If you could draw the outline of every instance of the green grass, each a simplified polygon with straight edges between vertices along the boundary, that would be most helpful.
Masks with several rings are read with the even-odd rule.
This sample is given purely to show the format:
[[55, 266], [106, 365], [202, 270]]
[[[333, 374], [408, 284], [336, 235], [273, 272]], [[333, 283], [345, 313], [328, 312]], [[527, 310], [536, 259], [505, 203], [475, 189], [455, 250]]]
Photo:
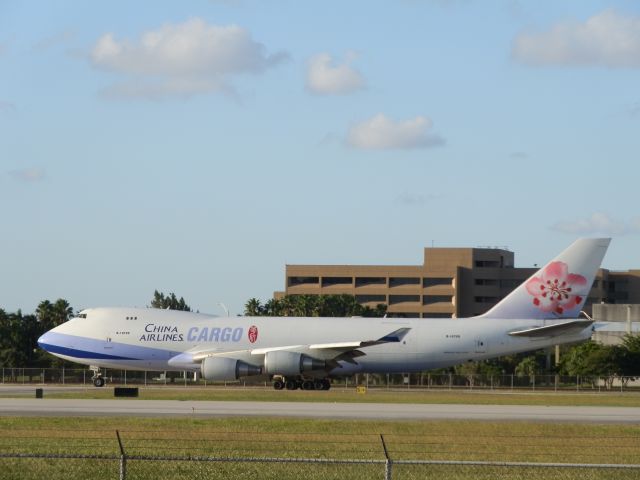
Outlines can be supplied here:
[[[307, 402], [374, 403], [462, 404], [579, 406], [609, 406], [640, 407], [640, 393], [598, 392], [589, 392], [571, 393], [565, 392], [523, 393], [459, 390], [450, 391], [434, 390], [369, 390], [364, 394], [358, 394], [354, 388], [334, 388], [328, 392], [302, 391], [275, 391], [269, 388], [252, 387], [248, 388], [198, 387], [181, 388], [159, 387], [140, 387], [140, 399], [167, 400], [240, 401], [284, 401]], [[45, 398], [73, 398], [102, 399], [113, 398], [113, 388], [107, 387], [99, 389], [91, 387], [81, 390], [57, 393], [48, 393], [45, 386]]]
[[[525, 422], [434, 421], [416, 422], [317, 420], [270, 418], [197, 419], [0, 417], [0, 453], [52, 453], [118, 455], [119, 449], [115, 431], [119, 430], [127, 455], [167, 457], [210, 456], [232, 459], [242, 457], [269, 458], [363, 459], [384, 460], [380, 435], [383, 434], [392, 459], [515, 461], [572, 463], [640, 463], [640, 425], [557, 424]], [[211, 462], [129, 460], [128, 465], [129, 478], [151, 479], [224, 478], [322, 479], [327, 478], [383, 478], [384, 467], [380, 464], [349, 465], [287, 464], [231, 461], [223, 463]], [[538, 478], [584, 480], [600, 478], [631, 479], [640, 477], [640, 470], [559, 469], [496, 467], [394, 465], [394, 479], [431, 478]], [[114, 460], [65, 460], [0, 458], [0, 479], [117, 478], [118, 462]]]

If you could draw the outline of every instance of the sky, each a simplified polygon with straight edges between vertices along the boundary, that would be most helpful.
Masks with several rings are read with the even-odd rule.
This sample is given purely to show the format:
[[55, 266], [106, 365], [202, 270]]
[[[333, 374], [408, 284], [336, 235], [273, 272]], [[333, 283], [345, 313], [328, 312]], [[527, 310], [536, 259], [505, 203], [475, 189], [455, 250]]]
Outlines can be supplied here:
[[422, 264], [423, 247], [504, 246], [515, 252], [516, 267], [545, 263], [580, 236], [613, 236], [603, 267], [618, 270], [640, 268], [638, 185], [640, 169], [640, 2], [572, 0], [560, 2], [502, 0], [296, 1], [278, 0], [45, 2], [0, 0], [0, 309], [32, 312], [42, 299], [66, 298], [74, 308], [148, 305], [155, 289], [183, 296], [193, 308], [205, 312], [238, 314], [249, 297], [266, 300], [283, 288], [285, 264]]

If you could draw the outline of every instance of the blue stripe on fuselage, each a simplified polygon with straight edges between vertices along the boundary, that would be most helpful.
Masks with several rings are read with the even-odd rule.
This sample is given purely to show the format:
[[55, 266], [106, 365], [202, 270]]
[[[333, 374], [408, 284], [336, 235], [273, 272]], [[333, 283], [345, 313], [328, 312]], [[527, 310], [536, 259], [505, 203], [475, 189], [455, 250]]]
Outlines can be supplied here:
[[71, 357], [91, 359], [103, 359], [126, 360], [140, 360], [135, 358], [112, 355], [105, 354], [81, 350], [38, 342], [38, 345], [43, 349], [53, 354], [59, 354]]
[[78, 336], [49, 331], [42, 336], [38, 341], [39, 346], [50, 353], [64, 355], [81, 359], [126, 360], [163, 362], [181, 352], [166, 349], [121, 343]]

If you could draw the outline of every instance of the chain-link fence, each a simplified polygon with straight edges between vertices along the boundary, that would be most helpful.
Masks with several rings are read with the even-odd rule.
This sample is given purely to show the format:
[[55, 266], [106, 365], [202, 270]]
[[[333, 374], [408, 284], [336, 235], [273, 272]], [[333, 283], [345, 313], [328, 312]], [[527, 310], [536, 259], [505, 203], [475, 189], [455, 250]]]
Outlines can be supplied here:
[[[191, 436], [184, 432], [138, 430], [122, 431], [32, 430], [15, 428], [4, 432], [0, 442], [0, 478], [25, 480], [46, 478], [50, 480], [83, 478], [102, 479], [270, 479], [383, 479], [387, 480], [437, 478], [458, 479], [503, 479], [521, 478], [581, 480], [607, 478], [621, 480], [640, 478], [640, 435], [635, 431], [608, 438], [561, 437], [505, 435], [491, 438], [443, 437], [438, 435], [301, 433], [224, 431], [200, 431]], [[593, 447], [604, 444], [612, 451], [598, 453]], [[543, 461], [556, 456], [559, 461]]]
[[[640, 375], [620, 377], [545, 375], [468, 375], [416, 373], [410, 374], [361, 374], [332, 381], [332, 388], [348, 388], [360, 385], [373, 389], [470, 390], [571, 391], [640, 391]], [[250, 378], [234, 382], [210, 382], [191, 372], [169, 372], [117, 370], [105, 369], [102, 375], [110, 385], [159, 386], [164, 385], [178, 387], [217, 385], [247, 387], [270, 387], [270, 383], [263, 380], [254, 380]], [[93, 372], [87, 369], [21, 368], [0, 368], [0, 384], [35, 385], [91, 385]]]

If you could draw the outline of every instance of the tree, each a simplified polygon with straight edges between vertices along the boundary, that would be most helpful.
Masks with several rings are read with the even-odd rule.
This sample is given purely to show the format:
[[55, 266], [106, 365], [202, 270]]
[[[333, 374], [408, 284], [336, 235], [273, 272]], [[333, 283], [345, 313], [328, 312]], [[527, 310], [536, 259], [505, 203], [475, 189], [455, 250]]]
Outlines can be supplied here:
[[527, 356], [516, 366], [515, 370], [515, 374], [519, 377], [525, 377], [527, 376], [531, 378], [539, 373], [538, 364], [534, 356]]
[[244, 310], [244, 316], [259, 316], [263, 314], [264, 307], [261, 304], [260, 300], [255, 298], [251, 298], [245, 303]]
[[625, 381], [627, 381], [631, 378], [637, 378], [640, 374], [640, 335], [633, 335], [629, 334], [624, 337], [621, 347], [619, 358], [619, 375], [626, 377]]
[[364, 307], [358, 303], [353, 295], [341, 294], [335, 295], [287, 295], [279, 299], [270, 299], [263, 306], [258, 299], [252, 298], [245, 303], [244, 313], [248, 316], [291, 316], [314, 317], [349, 317], [353, 316], [374, 317], [383, 317], [386, 313], [386, 305], [380, 304], [374, 308]]
[[561, 368], [562, 372], [570, 375], [590, 377], [592, 385], [595, 385], [594, 378], [602, 377], [607, 388], [611, 388], [613, 382], [616, 376], [619, 376], [621, 372], [621, 362], [624, 357], [625, 351], [624, 346], [614, 345], [605, 345], [589, 340], [571, 349], [563, 358]]
[[185, 311], [191, 311], [191, 309], [186, 303], [183, 297], [177, 298], [173, 292], [166, 296], [162, 292], [154, 291], [154, 296], [151, 302], [151, 308], [165, 309]]

